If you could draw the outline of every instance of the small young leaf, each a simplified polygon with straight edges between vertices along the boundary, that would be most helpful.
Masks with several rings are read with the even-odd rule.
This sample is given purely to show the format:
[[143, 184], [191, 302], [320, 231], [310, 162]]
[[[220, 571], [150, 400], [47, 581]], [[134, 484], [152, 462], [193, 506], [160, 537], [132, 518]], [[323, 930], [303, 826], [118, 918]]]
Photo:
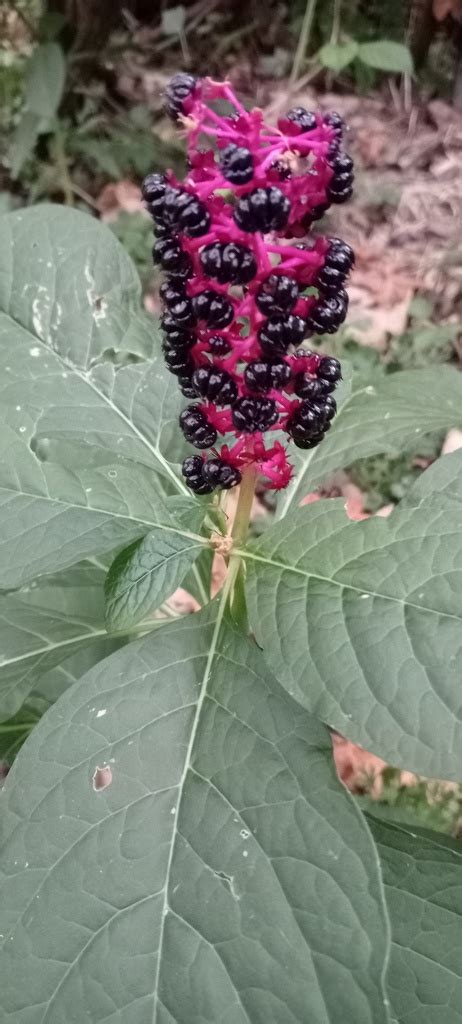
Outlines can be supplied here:
[[9, 155], [11, 174], [13, 181], [17, 179], [22, 168], [27, 159], [31, 156], [40, 133], [40, 126], [42, 118], [31, 111], [24, 110], [16, 127], [12, 138]]
[[51, 119], [57, 113], [63, 94], [66, 70], [65, 60], [62, 48], [55, 42], [40, 43], [34, 50], [27, 66], [25, 86], [25, 100], [28, 111], [42, 118]]
[[221, 628], [211, 609], [165, 628], [109, 658], [72, 687], [44, 717], [22, 749], [6, 782], [3, 813], [2, 898], [2, 1000], [11, 1017], [46, 1015], [47, 1024], [76, 1020], [189, 1024], [193, 1021], [282, 1024], [320, 1024], [342, 1021], [388, 1023], [382, 979], [390, 945], [376, 852], [364, 819], [334, 773], [329, 732], [287, 697], [268, 672], [256, 647], [227, 625]]
[[340, 72], [354, 60], [358, 52], [358, 44], [353, 39], [343, 44], [327, 43], [319, 50], [317, 55], [322, 65], [335, 72]]
[[408, 370], [386, 376], [368, 385], [360, 384], [343, 403], [330, 431], [319, 446], [305, 453], [298, 461], [298, 471], [291, 486], [287, 489], [278, 507], [278, 515], [282, 517], [327, 476], [361, 458], [380, 453], [395, 455], [414, 447], [420, 437], [462, 424], [462, 375], [449, 367], [440, 366], [437, 377], [432, 369]]
[[433, 777], [462, 779], [462, 724], [460, 711], [462, 596], [462, 507], [452, 510], [424, 506], [420, 509], [397, 509], [387, 520], [374, 518], [356, 524], [347, 519], [342, 501], [330, 500], [300, 509], [265, 533], [244, 552], [248, 565], [249, 622], [273, 672], [293, 697], [335, 729], [393, 764]]
[[111, 566], [105, 582], [106, 612], [106, 624], [110, 631], [125, 629], [151, 613], [181, 585], [187, 573], [203, 550], [208, 541], [191, 535], [190, 531], [198, 532], [202, 522], [203, 512], [199, 509], [198, 522], [193, 521], [195, 510], [191, 508], [189, 530], [182, 527], [179, 531], [154, 529], [145, 536], [120, 552]]
[[414, 69], [412, 56], [408, 47], [401, 43], [383, 39], [378, 41], [359, 44], [357, 55], [362, 62], [372, 68], [389, 72], [412, 74]]
[[460, 952], [462, 941], [462, 844], [446, 836], [429, 830], [384, 822], [368, 814], [367, 819], [378, 847], [392, 929], [392, 949], [387, 978], [387, 987], [393, 1016], [399, 1024], [462, 1024], [462, 973]]
[[161, 17], [161, 28], [163, 33], [168, 36], [171, 35], [179, 35], [183, 32], [185, 21], [185, 16], [186, 12], [184, 7], [181, 3], [180, 5], [163, 10]]

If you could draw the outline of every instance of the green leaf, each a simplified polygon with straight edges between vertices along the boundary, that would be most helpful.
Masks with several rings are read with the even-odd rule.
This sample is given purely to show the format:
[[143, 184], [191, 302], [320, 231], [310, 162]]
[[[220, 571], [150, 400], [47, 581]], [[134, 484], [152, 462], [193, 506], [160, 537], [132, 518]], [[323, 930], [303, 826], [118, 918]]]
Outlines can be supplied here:
[[28, 111], [42, 118], [51, 119], [57, 113], [63, 94], [66, 70], [65, 60], [62, 48], [56, 42], [45, 42], [35, 48], [28, 62], [25, 83], [25, 100]]
[[31, 156], [40, 133], [40, 127], [42, 119], [36, 114], [26, 109], [22, 114], [14, 131], [10, 148], [9, 156], [11, 171], [11, 176], [13, 180], [17, 179], [23, 166], [27, 159]]
[[441, 366], [436, 377], [433, 369], [411, 370], [392, 374], [369, 385], [362, 385], [345, 400], [333, 423], [332, 428], [318, 447], [307, 452], [296, 462], [299, 469], [292, 484], [287, 490], [278, 507], [278, 514], [282, 517], [310, 491], [329, 475], [361, 458], [382, 453], [393, 455], [416, 447], [416, 442], [422, 437], [462, 423], [462, 375], [453, 369]]
[[462, 448], [451, 453], [440, 457], [423, 473], [419, 477], [403, 498], [400, 507], [419, 508], [423, 506], [434, 506], [441, 509], [462, 509]]
[[[207, 544], [207, 539], [154, 529], [144, 537], [120, 552], [112, 564], [105, 582], [106, 612], [106, 623], [109, 631], [126, 629], [159, 607], [183, 581], [187, 573]], [[191, 529], [201, 530], [203, 512], [199, 510], [198, 523], [194, 522], [193, 509]]]
[[10, 766], [22, 745], [38, 722], [40, 716], [36, 714], [33, 709], [25, 708], [20, 710], [17, 714], [5, 723], [0, 723], [0, 779], [3, 779], [5, 771], [5, 766]]
[[162, 11], [161, 18], [161, 30], [166, 35], [181, 35], [184, 31], [186, 10], [184, 6], [181, 4]]
[[391, 72], [409, 74], [413, 74], [414, 69], [412, 56], [408, 47], [403, 44], [388, 40], [383, 39], [375, 42], [361, 43], [358, 47], [358, 57], [362, 62], [370, 67], [380, 70]]
[[[166, 457], [164, 444], [170, 441], [182, 403], [175, 380], [163, 370], [156, 327], [139, 309], [140, 287], [134, 267], [113, 234], [86, 214], [46, 205], [2, 217], [3, 241], [0, 257], [0, 586], [16, 587], [39, 573], [55, 571], [90, 555], [124, 546], [157, 524], [160, 512], [165, 516], [165, 495], [172, 491], [188, 493]], [[147, 361], [155, 344], [157, 350], [153, 360]]]
[[0, 721], [7, 720], [15, 714], [29, 695], [40, 686], [41, 679], [54, 667], [81, 651], [88, 650], [90, 659], [81, 670], [88, 668], [120, 646], [122, 639], [107, 637], [104, 621], [104, 569], [89, 563], [74, 567], [65, 574], [42, 577], [30, 586], [15, 592], [0, 594]]
[[388, 762], [434, 778], [462, 778], [462, 723], [460, 713], [462, 594], [462, 509], [450, 511], [431, 507], [395, 511], [389, 519], [374, 518], [356, 524], [346, 518], [342, 501], [328, 500], [293, 512], [291, 516], [267, 531], [244, 553], [248, 563], [249, 622], [273, 672], [290, 694], [314, 714], [347, 737], [382, 756]]
[[462, 973], [460, 952], [462, 943], [462, 844], [431, 830], [389, 824], [368, 815], [368, 820], [379, 851], [392, 930], [392, 949], [387, 980], [392, 1013], [400, 1024], [462, 1024]]
[[335, 72], [340, 72], [354, 60], [358, 53], [358, 45], [353, 39], [343, 44], [327, 43], [319, 50], [317, 55], [322, 65]]
[[335, 775], [328, 732], [290, 700], [270, 677], [256, 646], [205, 612], [165, 628], [109, 658], [72, 687], [44, 717], [22, 749], [5, 784], [2, 907], [2, 1004], [10, 1018], [57, 1024], [73, 1019], [124, 1024], [209, 1022], [293, 1024], [330, 1024], [334, 1020], [388, 1022], [382, 982], [389, 940], [376, 852], [364, 819]]

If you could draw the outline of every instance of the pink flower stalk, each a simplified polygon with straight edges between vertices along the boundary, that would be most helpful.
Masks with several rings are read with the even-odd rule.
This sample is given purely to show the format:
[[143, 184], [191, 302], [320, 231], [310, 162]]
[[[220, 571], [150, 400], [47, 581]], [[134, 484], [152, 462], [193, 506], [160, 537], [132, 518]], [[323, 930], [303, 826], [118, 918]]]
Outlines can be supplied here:
[[[253, 463], [272, 489], [286, 488], [293, 471], [284, 446], [270, 434], [283, 431], [300, 448], [314, 448], [323, 438], [337, 409], [332, 393], [341, 377], [340, 363], [302, 346], [312, 334], [334, 333], [345, 318], [349, 300], [343, 285], [354, 261], [353, 250], [339, 238], [309, 238], [310, 227], [332, 203], [344, 202], [352, 194], [353, 161], [342, 149], [344, 122], [338, 114], [317, 115], [301, 107], [293, 108], [274, 128], [265, 124], [261, 109], [244, 110], [228, 84], [178, 73], [166, 89], [166, 110], [187, 131], [189, 171], [181, 184], [172, 173], [148, 175], [141, 190], [155, 224], [156, 239], [153, 256], [167, 274], [160, 291], [165, 309], [161, 322], [165, 335], [163, 350], [168, 369], [177, 376], [182, 393], [195, 401], [182, 412], [179, 423], [187, 440], [204, 453], [187, 457], [182, 467], [187, 484], [198, 494], [210, 493], [215, 487], [228, 488], [240, 482], [242, 470]], [[233, 109], [221, 115], [208, 104], [224, 100]], [[205, 449], [212, 449], [212, 458], [205, 457]]]

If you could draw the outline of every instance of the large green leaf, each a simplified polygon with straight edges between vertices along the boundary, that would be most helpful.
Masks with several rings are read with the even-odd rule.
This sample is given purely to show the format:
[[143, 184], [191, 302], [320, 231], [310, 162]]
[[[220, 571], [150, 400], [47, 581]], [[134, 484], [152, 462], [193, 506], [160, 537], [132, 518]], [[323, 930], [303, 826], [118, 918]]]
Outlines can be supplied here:
[[369, 823], [379, 850], [392, 929], [392, 950], [387, 980], [392, 1013], [398, 1024], [462, 1024], [462, 844], [445, 836], [425, 829], [410, 829], [406, 826], [386, 823], [368, 815]]
[[440, 367], [437, 375], [430, 369], [404, 371], [386, 376], [368, 385], [363, 385], [344, 401], [330, 431], [319, 446], [296, 458], [296, 474], [292, 484], [285, 493], [278, 506], [278, 516], [283, 516], [323, 480], [335, 471], [367, 456], [382, 453], [396, 455], [403, 451], [415, 449], [417, 440], [421, 437], [462, 423], [462, 374], [448, 367]]
[[328, 732], [286, 696], [262, 663], [257, 647], [206, 612], [187, 618], [116, 653], [70, 688], [38, 725], [20, 753], [5, 786], [2, 905], [2, 1007], [18, 1023], [63, 1024], [72, 1020], [129, 1024], [307, 1024], [328, 1024], [337, 1020], [385, 1024], [389, 1019], [382, 985], [389, 940], [376, 852], [364, 819], [334, 774]]
[[183, 402], [175, 380], [163, 369], [157, 325], [140, 310], [140, 284], [134, 265], [111, 231], [83, 213], [46, 204], [2, 217], [3, 244], [0, 257], [0, 330], [2, 365], [2, 404], [26, 417], [12, 417], [14, 423], [33, 426], [34, 447], [41, 449], [44, 438], [66, 439], [82, 446], [81, 465], [88, 465], [88, 446], [95, 446], [116, 456], [141, 462], [160, 473], [185, 494], [187, 489], [177, 480], [163, 452], [163, 432], [170, 434]]
[[45, 204], [34, 209], [3, 216], [0, 257], [0, 587], [16, 587], [40, 572], [54, 571], [96, 552], [103, 552], [125, 545], [157, 524], [166, 493], [187, 490], [166, 458], [164, 443], [171, 443], [181, 402], [176, 383], [162, 368], [155, 326], [139, 310], [139, 283], [134, 267], [111, 232], [87, 215]]
[[123, 642], [122, 638], [107, 638], [104, 622], [104, 569], [88, 563], [72, 568], [64, 574], [43, 577], [19, 591], [0, 594], [0, 721], [4, 721], [15, 714], [32, 691], [36, 690], [43, 676], [53, 668], [84, 649], [89, 651], [86, 669], [108, 655]]
[[249, 615], [251, 626], [272, 670], [286, 689], [313, 713], [351, 739], [383, 756], [388, 762], [434, 777], [462, 778], [461, 674], [462, 670], [462, 510], [416, 509], [396, 510], [388, 520], [373, 518], [357, 524], [348, 520], [341, 501], [328, 500], [299, 510], [263, 534], [247, 551]]

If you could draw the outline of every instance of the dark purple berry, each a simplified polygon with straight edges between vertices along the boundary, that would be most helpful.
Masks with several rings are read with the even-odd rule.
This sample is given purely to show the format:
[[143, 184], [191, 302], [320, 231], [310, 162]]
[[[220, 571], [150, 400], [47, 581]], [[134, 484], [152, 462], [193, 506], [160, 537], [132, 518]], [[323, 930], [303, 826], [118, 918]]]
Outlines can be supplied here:
[[232, 410], [232, 416], [234, 424], [237, 430], [249, 433], [259, 431], [264, 432], [278, 420], [278, 413], [276, 404], [273, 400], [266, 398], [242, 397], [237, 400]]
[[196, 319], [191, 300], [186, 295], [182, 298], [178, 298], [169, 308], [170, 315], [180, 327], [190, 327], [194, 325], [196, 321]]
[[231, 143], [221, 152], [219, 161], [220, 169], [225, 179], [236, 185], [243, 185], [249, 182], [253, 176], [254, 170], [252, 154], [247, 148]]
[[294, 420], [308, 432], [316, 434], [323, 428], [325, 423], [324, 408], [322, 401], [303, 400], [299, 408], [294, 416]]
[[192, 455], [185, 458], [182, 464], [182, 472], [185, 477], [201, 476], [204, 462], [201, 456]]
[[169, 313], [165, 313], [161, 319], [160, 323], [166, 335], [165, 342], [170, 348], [187, 349], [192, 347], [197, 340], [194, 334], [181, 328], [172, 318]]
[[344, 285], [346, 274], [342, 271], [325, 264], [313, 283], [322, 292], [330, 294], [335, 294]]
[[305, 399], [318, 400], [324, 397], [328, 392], [329, 388], [321, 381], [310, 376], [309, 374], [300, 373], [295, 376], [294, 383], [294, 393], [299, 397]]
[[318, 301], [311, 311], [307, 322], [309, 329], [318, 334], [329, 333], [327, 334], [335, 333], [346, 318], [348, 306], [348, 295], [344, 289], [340, 289], [336, 296], [327, 296]]
[[276, 185], [265, 188], [258, 188], [240, 198], [237, 203], [234, 210], [234, 219], [239, 228], [244, 231], [249, 232], [259, 231], [264, 233], [274, 230], [280, 230], [286, 226], [290, 212], [290, 202]]
[[341, 368], [341, 364], [336, 358], [324, 356], [320, 361], [317, 371], [318, 378], [324, 381], [336, 384], [338, 382], [342, 379]]
[[191, 237], [199, 237], [208, 232], [210, 225], [210, 215], [203, 204], [198, 199], [193, 199], [191, 203], [184, 209], [179, 220], [179, 227], [185, 234]]
[[204, 247], [200, 255], [201, 265], [206, 275], [217, 279], [220, 283], [247, 284], [254, 277], [257, 271], [257, 266], [255, 258], [251, 250], [244, 246], [234, 243], [225, 244], [216, 242]]
[[323, 439], [325, 435], [323, 431], [318, 434], [308, 436], [300, 425], [293, 423], [288, 430], [296, 446], [301, 449], [311, 449], [317, 446]]
[[353, 193], [353, 186], [349, 185], [345, 186], [341, 185], [330, 185], [328, 189], [328, 196], [330, 201], [335, 204], [342, 204], [348, 201], [351, 197]]
[[183, 190], [169, 186], [166, 190], [164, 200], [162, 215], [163, 221], [174, 231], [182, 232], [191, 237], [198, 237], [207, 232], [210, 226], [210, 216], [204, 205], [191, 194]]
[[206, 481], [204, 474], [204, 468], [205, 464], [203, 460], [200, 456], [189, 456], [183, 461], [182, 470], [187, 486], [198, 495], [210, 493], [213, 489], [213, 485]]
[[196, 87], [196, 80], [193, 75], [181, 72], [173, 76], [167, 86], [165, 91], [164, 108], [169, 117], [174, 120], [177, 120], [179, 115], [184, 113], [184, 103], [186, 99], [192, 95]]
[[167, 185], [167, 180], [164, 174], [157, 173], [153, 173], [146, 176], [143, 181], [141, 187], [142, 198], [149, 204], [158, 201], [159, 199], [163, 199]]
[[[186, 373], [184, 374], [178, 375], [178, 381], [181, 392], [186, 398], [191, 398], [193, 399], [197, 397], [196, 389], [193, 387], [190, 373]], [[193, 364], [191, 367], [191, 374], [193, 371]]]
[[159, 291], [160, 297], [167, 307], [168, 307], [178, 301], [179, 299], [184, 297], [185, 293], [184, 289], [179, 288], [178, 285], [167, 280], [162, 282]]
[[345, 274], [349, 272], [355, 263], [355, 257], [353, 248], [341, 239], [336, 237], [331, 237], [327, 239], [329, 244], [329, 248], [326, 255], [326, 264], [336, 269], [345, 271]]
[[290, 368], [287, 363], [282, 360], [274, 360], [270, 361], [256, 360], [248, 364], [244, 372], [244, 377], [247, 388], [251, 391], [258, 392], [262, 392], [274, 389], [282, 389], [288, 382], [291, 376]]
[[291, 310], [297, 301], [299, 294], [299, 288], [297, 282], [287, 275], [272, 273], [263, 282], [256, 295], [256, 303], [261, 312], [268, 316], [272, 316], [285, 313]]
[[334, 111], [324, 115], [323, 122], [333, 128], [336, 138], [341, 141], [343, 137], [346, 127], [345, 122], [341, 115], [338, 112]]
[[166, 346], [163, 346], [163, 350], [165, 363], [169, 371], [176, 376], [190, 376], [194, 368], [193, 364], [184, 350], [172, 349]]
[[204, 465], [203, 472], [204, 479], [213, 487], [220, 487], [224, 489], [228, 489], [240, 483], [241, 479], [241, 474], [237, 468], [233, 467], [219, 458], [209, 459]]
[[341, 174], [352, 174], [354, 167], [354, 162], [350, 155], [343, 151], [340, 151], [335, 157], [331, 165], [334, 171], [334, 175]]
[[337, 405], [335, 399], [330, 395], [328, 395], [323, 402], [324, 414], [326, 421], [329, 422], [333, 419], [336, 414], [337, 410]]
[[266, 323], [261, 327], [258, 334], [261, 346], [265, 353], [270, 354], [268, 355], [285, 353], [291, 344], [298, 344], [304, 337], [306, 330], [306, 323], [301, 317], [291, 314], [284, 317], [281, 316], [268, 319]]
[[180, 414], [179, 423], [186, 440], [193, 444], [200, 449], [204, 449], [212, 447], [216, 443], [217, 437], [217, 431], [207, 420], [205, 416], [199, 408], [194, 405], [190, 405]]
[[209, 338], [207, 343], [210, 353], [211, 351], [215, 357], [223, 357], [230, 353], [232, 347], [229, 341], [224, 337], [220, 335], [214, 335]]
[[209, 365], [195, 369], [192, 378], [193, 385], [196, 389], [196, 393], [220, 405], [232, 404], [236, 400], [238, 393], [237, 386], [230, 374], [226, 371]]
[[164, 270], [171, 275], [187, 278], [192, 274], [192, 264], [189, 255], [183, 251], [179, 243], [169, 238], [160, 238], [155, 243], [153, 249], [153, 262], [161, 265]]
[[234, 311], [233, 306], [225, 296], [211, 289], [207, 289], [195, 296], [193, 300], [193, 304], [194, 312], [198, 320], [203, 320], [210, 328], [222, 328], [228, 326], [234, 318]]
[[285, 119], [294, 123], [301, 133], [312, 131], [313, 129], [317, 127], [317, 119], [314, 113], [301, 106], [292, 108], [285, 116]]

